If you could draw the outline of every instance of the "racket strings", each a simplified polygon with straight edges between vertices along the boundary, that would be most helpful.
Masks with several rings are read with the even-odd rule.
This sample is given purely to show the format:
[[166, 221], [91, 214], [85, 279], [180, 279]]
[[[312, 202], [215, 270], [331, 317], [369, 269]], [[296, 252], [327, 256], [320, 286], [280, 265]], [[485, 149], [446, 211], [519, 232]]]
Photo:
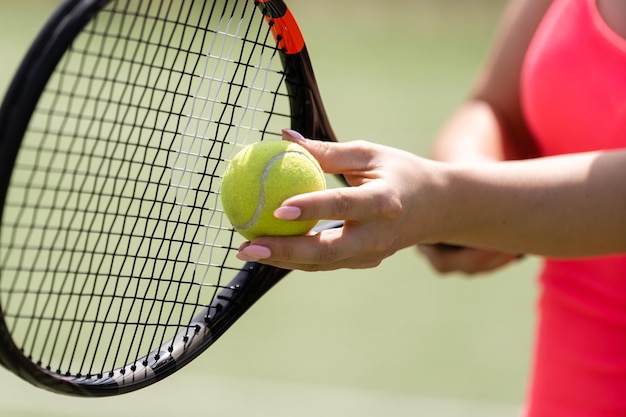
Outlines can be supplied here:
[[188, 338], [198, 329], [191, 323], [198, 314], [214, 315], [213, 299], [240, 267], [233, 250], [240, 245], [221, 209], [219, 189], [227, 160], [244, 144], [280, 135], [280, 128], [289, 125], [288, 98], [284, 89], [284, 75], [268, 28], [252, 1], [182, 2], [152, 1], [113, 1], [88, 24], [55, 70], [32, 118], [18, 155], [2, 215], [0, 299], [6, 323], [22, 351], [43, 367], [63, 375], [102, 375], [136, 366], [136, 361], [156, 360], [162, 346], [172, 348], [176, 333]]

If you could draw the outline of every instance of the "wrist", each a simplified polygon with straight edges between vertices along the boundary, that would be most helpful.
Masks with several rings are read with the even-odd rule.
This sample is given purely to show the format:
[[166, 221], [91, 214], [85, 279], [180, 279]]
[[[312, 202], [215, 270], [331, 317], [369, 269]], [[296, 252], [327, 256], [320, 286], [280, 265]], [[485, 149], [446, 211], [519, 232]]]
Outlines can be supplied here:
[[456, 191], [462, 175], [458, 166], [454, 164], [428, 160], [425, 169], [419, 174], [427, 177], [419, 180], [423, 186], [416, 193], [416, 203], [419, 208], [420, 217], [416, 220], [421, 226], [419, 243], [429, 243], [452, 242], [459, 227], [457, 200]]
[[[438, 172], [435, 184], [433, 211], [437, 211], [431, 225], [436, 229], [432, 231], [432, 241], [471, 246], [480, 246], [484, 237], [494, 226], [494, 222], [498, 221], [494, 215], [494, 209], [498, 212], [499, 203], [494, 200], [492, 193], [497, 191], [497, 181], [490, 181], [485, 178], [482, 168], [492, 164], [467, 164], [439, 163]], [[506, 221], [506, 213], [501, 212], [503, 221]]]

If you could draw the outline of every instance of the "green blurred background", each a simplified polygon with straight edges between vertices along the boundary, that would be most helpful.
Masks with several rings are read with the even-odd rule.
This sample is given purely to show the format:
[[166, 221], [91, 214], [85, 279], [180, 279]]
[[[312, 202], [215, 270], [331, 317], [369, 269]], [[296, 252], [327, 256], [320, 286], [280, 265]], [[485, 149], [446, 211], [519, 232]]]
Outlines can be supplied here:
[[[438, 277], [412, 249], [406, 249], [372, 270], [307, 274], [296, 271], [258, 303], [230, 332], [193, 364], [166, 380], [139, 392], [109, 399], [75, 399], [52, 394], [32, 387], [0, 368], [0, 415], [4, 417], [46, 416], [181, 416], [185, 415], [230, 416], [516, 416], [523, 402], [531, 350], [534, 313], [536, 259], [526, 259], [509, 268], [484, 277], [467, 279], [458, 276]], [[505, 0], [401, 0], [390, 2], [363, 0], [290, 0], [289, 5], [298, 20], [306, 38], [329, 115], [340, 140], [367, 139], [425, 155], [438, 128], [464, 98], [490, 46]], [[52, 0], [0, 1], [0, 90], [4, 92], [26, 48], [57, 2]]]

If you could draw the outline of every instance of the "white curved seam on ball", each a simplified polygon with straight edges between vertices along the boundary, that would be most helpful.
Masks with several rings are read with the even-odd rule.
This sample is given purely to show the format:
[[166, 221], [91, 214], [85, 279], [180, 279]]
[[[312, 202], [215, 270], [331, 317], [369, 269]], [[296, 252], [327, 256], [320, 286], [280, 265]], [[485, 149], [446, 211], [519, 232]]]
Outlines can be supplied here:
[[249, 221], [242, 225], [234, 225], [235, 229], [246, 230], [253, 226], [258, 220], [260, 216], [263, 209], [265, 196], [264, 190], [265, 186], [265, 181], [271, 169], [276, 162], [283, 157], [288, 154], [297, 154], [303, 156], [307, 161], [312, 162], [309, 157], [305, 154], [301, 152], [297, 151], [285, 151], [272, 157], [265, 167], [261, 179], [261, 183], [259, 199], [254, 213], [252, 217]]

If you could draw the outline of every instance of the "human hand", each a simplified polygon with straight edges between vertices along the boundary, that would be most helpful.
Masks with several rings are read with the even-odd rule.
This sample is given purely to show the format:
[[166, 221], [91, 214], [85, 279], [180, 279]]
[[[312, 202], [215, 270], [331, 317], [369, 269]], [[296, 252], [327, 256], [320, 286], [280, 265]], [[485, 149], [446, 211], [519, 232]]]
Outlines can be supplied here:
[[418, 244], [417, 248], [420, 253], [423, 254], [437, 272], [444, 274], [455, 272], [460, 272], [467, 275], [472, 275], [492, 271], [501, 267], [521, 257], [521, 255], [482, 249], [454, 246], [435, 244]]
[[344, 220], [343, 228], [327, 230], [315, 235], [292, 237], [262, 237], [242, 245], [238, 254], [239, 258], [246, 261], [256, 261], [287, 269], [316, 270], [328, 270], [342, 268], [364, 268], [377, 266], [382, 260], [401, 249], [429, 239], [428, 225], [442, 224], [430, 218], [436, 215], [441, 216], [442, 210], [437, 211], [432, 203], [439, 198], [443, 187], [433, 185], [438, 182], [439, 163], [423, 159], [404, 151], [367, 142], [334, 143], [306, 140], [295, 132], [286, 130], [283, 138], [295, 142], [307, 148], [319, 162], [324, 171], [331, 174], [343, 174], [351, 187], [338, 188], [296, 196], [289, 199], [275, 212], [275, 216], [284, 220], [309, 219]]

